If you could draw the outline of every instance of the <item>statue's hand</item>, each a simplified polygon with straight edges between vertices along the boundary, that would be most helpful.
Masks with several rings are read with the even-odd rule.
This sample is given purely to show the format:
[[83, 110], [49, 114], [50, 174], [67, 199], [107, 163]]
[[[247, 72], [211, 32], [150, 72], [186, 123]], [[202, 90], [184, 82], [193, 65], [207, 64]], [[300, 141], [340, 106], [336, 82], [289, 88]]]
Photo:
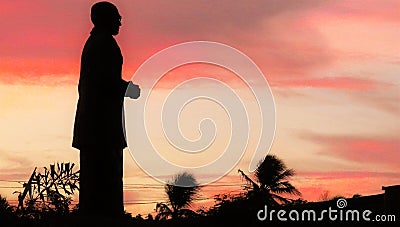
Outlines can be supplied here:
[[125, 95], [125, 97], [128, 97], [133, 99], [137, 99], [140, 95], [140, 87], [137, 85], [132, 83], [132, 81], [129, 81], [129, 82]]

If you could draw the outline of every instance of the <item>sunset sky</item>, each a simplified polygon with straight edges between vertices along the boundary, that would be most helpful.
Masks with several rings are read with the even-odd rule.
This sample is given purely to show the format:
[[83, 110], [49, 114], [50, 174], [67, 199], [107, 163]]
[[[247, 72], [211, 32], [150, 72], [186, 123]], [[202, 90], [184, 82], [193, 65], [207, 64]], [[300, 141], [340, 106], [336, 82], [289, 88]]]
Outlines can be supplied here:
[[[328, 0], [208, 1], [113, 1], [122, 15], [122, 27], [117, 39], [124, 57], [123, 78], [129, 80], [141, 64], [154, 54], [170, 46], [184, 42], [200, 40], [218, 42], [237, 48], [254, 61], [266, 77], [274, 97], [276, 108], [276, 134], [270, 153], [275, 154], [297, 172], [292, 182], [302, 193], [303, 200], [316, 201], [326, 190], [332, 195], [352, 196], [357, 193], [363, 195], [382, 193], [381, 186], [400, 184], [400, 19], [400, 2], [396, 0], [375, 1], [371, 0], [339, 1]], [[0, 118], [0, 194], [15, 202], [17, 195], [13, 193], [21, 185], [13, 181], [27, 181], [35, 166], [41, 167], [56, 162], [79, 162], [79, 151], [71, 147], [73, 123], [75, 115], [81, 51], [92, 27], [89, 16], [90, 8], [95, 1], [66, 0], [58, 1], [45, 0], [31, 1], [2, 1], [0, 12]], [[165, 201], [162, 185], [139, 168], [126, 148], [124, 154], [125, 208], [133, 214], [153, 212], [156, 202]], [[156, 108], [162, 105], [162, 98], [177, 84], [189, 78], [204, 76], [224, 81], [245, 97], [249, 89], [230, 72], [221, 68], [204, 64], [182, 66], [168, 73], [155, 89], [151, 105]], [[183, 131], [189, 139], [198, 137], [197, 123], [210, 113], [223, 135], [228, 120], [224, 111], [207, 102], [197, 102], [184, 111]], [[247, 171], [254, 144], [250, 143], [244, 157], [231, 171], [212, 186], [204, 187], [198, 206], [211, 206], [213, 195], [223, 192], [238, 192], [243, 182], [237, 172], [239, 168]], [[179, 157], [175, 161], [202, 164], [210, 162], [229, 141], [226, 136], [216, 137], [215, 147], [191, 159], [175, 155], [160, 133], [160, 125], [153, 121], [150, 127], [162, 154], [170, 158]], [[180, 92], [186, 93], [206, 90], [203, 83]], [[252, 100], [244, 98], [252, 112]], [[152, 111], [149, 117], [158, 117], [160, 112]]]

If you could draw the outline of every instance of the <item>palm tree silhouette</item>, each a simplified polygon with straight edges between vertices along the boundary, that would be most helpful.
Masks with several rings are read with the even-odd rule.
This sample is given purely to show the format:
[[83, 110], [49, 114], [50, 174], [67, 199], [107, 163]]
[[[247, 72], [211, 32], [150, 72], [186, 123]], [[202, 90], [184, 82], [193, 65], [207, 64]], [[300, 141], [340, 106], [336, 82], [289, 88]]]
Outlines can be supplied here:
[[187, 208], [190, 206], [197, 197], [200, 187], [192, 174], [184, 172], [185, 173], [178, 174], [173, 177], [172, 181], [166, 184], [164, 188], [168, 198], [168, 201], [165, 203], [157, 203], [156, 210], [158, 213], [155, 218], [157, 220], [164, 220], [170, 218], [174, 219], [182, 217], [189, 217], [197, 215], [195, 212]]
[[295, 173], [293, 169], [288, 169], [284, 162], [280, 159], [274, 155], [268, 154], [264, 159], [260, 161], [256, 170], [254, 174], [255, 180], [253, 180], [240, 169], [238, 171], [242, 176], [248, 183], [247, 190], [248, 188], [248, 192], [247, 196], [251, 199], [257, 199], [261, 198], [272, 205], [276, 205], [284, 203], [288, 203], [290, 200], [280, 195], [283, 194], [288, 194], [300, 196], [302, 194], [288, 181], [290, 177], [294, 176]]
[[9, 213], [13, 212], [14, 208], [14, 207], [10, 205], [5, 197], [2, 197], [0, 194], [0, 214]]

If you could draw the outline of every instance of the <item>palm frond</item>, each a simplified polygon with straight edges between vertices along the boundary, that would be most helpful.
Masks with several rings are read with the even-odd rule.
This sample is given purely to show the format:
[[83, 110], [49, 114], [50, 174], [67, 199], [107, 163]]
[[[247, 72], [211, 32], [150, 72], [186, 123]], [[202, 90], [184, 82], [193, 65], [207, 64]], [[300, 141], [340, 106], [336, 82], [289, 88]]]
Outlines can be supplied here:
[[201, 188], [196, 180], [193, 175], [185, 172], [180, 174], [175, 175], [164, 187], [165, 192], [168, 198], [168, 203], [160, 203], [156, 205], [156, 211], [159, 212], [155, 218], [159, 218], [166, 219], [170, 217], [175, 218], [181, 216], [181, 212], [186, 215], [190, 211], [184, 211], [190, 209], [183, 209], [187, 207], [190, 207], [194, 200], [198, 199], [198, 193]]
[[[268, 199], [272, 198], [280, 203], [286, 203], [290, 201], [279, 194], [289, 194], [293, 195], [300, 196], [301, 194], [288, 180], [295, 175], [295, 170], [287, 168], [286, 164], [280, 159], [274, 155], [269, 154], [265, 158], [260, 161], [254, 174], [256, 181], [254, 181], [241, 170], [238, 171], [246, 181], [253, 186], [253, 187], [248, 190], [248, 195], [252, 197]], [[255, 192], [255, 189], [259, 189], [260, 193]]]
[[259, 188], [258, 184], [256, 183], [249, 177], [240, 169], [238, 171], [241, 175], [246, 181], [247, 183], [251, 185], [253, 189], [258, 190]]

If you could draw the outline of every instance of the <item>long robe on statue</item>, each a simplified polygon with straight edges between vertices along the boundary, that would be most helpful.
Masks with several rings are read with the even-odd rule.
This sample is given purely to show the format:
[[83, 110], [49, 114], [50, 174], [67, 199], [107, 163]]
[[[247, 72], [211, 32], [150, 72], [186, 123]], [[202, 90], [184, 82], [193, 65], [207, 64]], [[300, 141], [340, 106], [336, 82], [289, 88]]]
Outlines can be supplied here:
[[82, 52], [80, 75], [78, 88], [79, 96], [76, 113], [72, 146], [80, 150], [80, 181], [79, 210], [82, 214], [91, 215], [122, 215], [124, 211], [123, 204], [123, 184], [122, 180], [123, 170], [123, 157], [122, 150], [127, 146], [124, 135], [123, 126], [123, 100], [128, 83], [121, 78], [123, 59], [120, 48], [112, 35], [105, 29], [94, 27], [91, 32]]

